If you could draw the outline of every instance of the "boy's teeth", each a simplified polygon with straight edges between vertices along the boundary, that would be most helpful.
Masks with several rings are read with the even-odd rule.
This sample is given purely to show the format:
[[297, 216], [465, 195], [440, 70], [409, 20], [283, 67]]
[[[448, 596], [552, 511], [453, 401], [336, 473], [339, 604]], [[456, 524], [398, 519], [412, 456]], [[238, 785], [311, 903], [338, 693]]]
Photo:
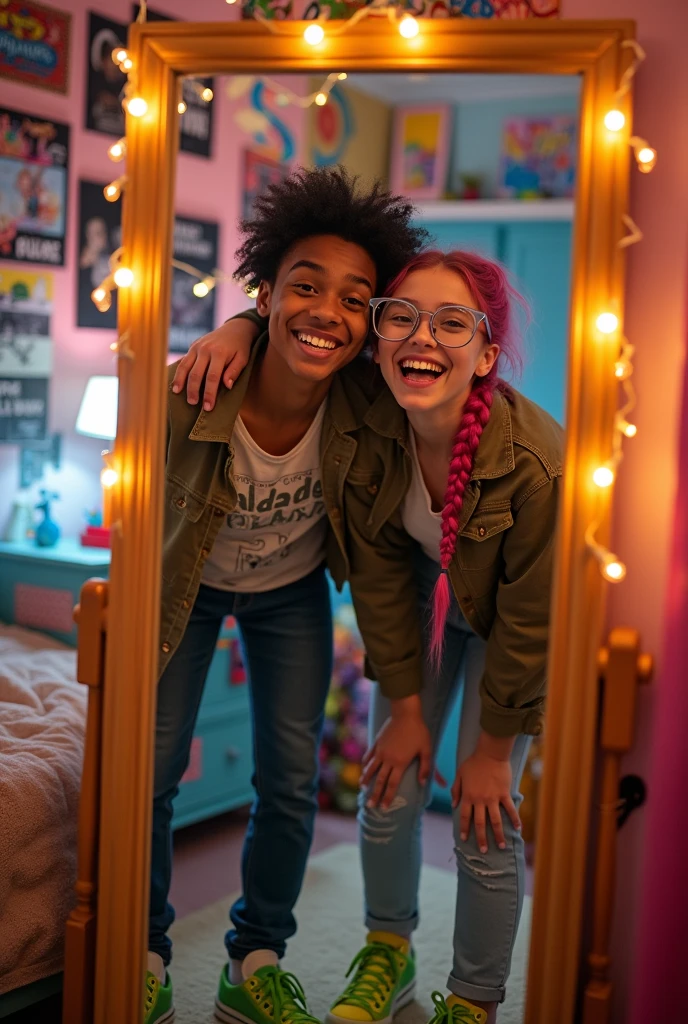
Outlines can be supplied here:
[[300, 341], [315, 347], [327, 349], [333, 349], [337, 347], [334, 342], [315, 336], [299, 333], [298, 337]]

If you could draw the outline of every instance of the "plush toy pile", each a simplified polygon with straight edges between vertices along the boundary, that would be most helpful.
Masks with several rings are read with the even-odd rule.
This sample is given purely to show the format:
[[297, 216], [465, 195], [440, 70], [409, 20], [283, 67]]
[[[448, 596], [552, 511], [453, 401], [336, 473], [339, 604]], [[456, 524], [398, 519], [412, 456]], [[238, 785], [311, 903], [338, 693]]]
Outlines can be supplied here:
[[362, 758], [367, 748], [367, 725], [371, 684], [365, 677], [363, 647], [351, 605], [342, 603], [334, 613], [334, 666], [332, 682], [325, 710], [326, 717], [320, 754], [321, 779], [320, 784], [320, 806], [350, 813], [356, 812]]

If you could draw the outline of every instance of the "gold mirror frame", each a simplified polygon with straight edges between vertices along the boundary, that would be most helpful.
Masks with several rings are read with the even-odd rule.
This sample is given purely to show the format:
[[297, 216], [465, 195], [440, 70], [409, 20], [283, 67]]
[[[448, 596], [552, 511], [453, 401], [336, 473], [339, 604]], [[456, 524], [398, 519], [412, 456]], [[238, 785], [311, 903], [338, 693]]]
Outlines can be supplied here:
[[[592, 481], [592, 470], [610, 457], [617, 396], [614, 367], [621, 335], [602, 336], [595, 327], [598, 314], [611, 309], [623, 324], [623, 249], [619, 247], [628, 197], [630, 98], [613, 96], [631, 56], [622, 43], [635, 35], [633, 21], [524, 21], [422, 20], [420, 36], [408, 41], [387, 20], [369, 19], [312, 47], [303, 40], [304, 23], [283, 23], [276, 35], [255, 21], [223, 23], [146, 23], [132, 27], [130, 42], [137, 92], [149, 104], [146, 116], [127, 119], [128, 180], [123, 225], [125, 260], [134, 272], [134, 284], [120, 291], [120, 400], [115, 462], [121, 476], [115, 496], [104, 696], [96, 970], [96, 1024], [140, 1020], [149, 875], [153, 744], [159, 611], [166, 404], [166, 372], [175, 167], [178, 136], [177, 92], [179, 76], [240, 73], [400, 71], [583, 74], [571, 300], [566, 462], [552, 615], [545, 769], [541, 803], [525, 1024], [572, 1024], [579, 972], [598, 685], [597, 657], [603, 626], [605, 584], [585, 542], [586, 529], [596, 521], [603, 541], [609, 525], [611, 488], [601, 492]], [[626, 129], [612, 137], [602, 124], [606, 111], [619, 105], [626, 115]]]

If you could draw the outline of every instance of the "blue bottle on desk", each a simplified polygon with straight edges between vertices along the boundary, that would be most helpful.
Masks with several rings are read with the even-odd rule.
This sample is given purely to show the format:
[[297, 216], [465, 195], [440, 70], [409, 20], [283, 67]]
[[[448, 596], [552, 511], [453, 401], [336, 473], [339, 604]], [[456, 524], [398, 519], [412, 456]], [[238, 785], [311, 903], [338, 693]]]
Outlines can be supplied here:
[[36, 544], [41, 547], [52, 547], [56, 545], [60, 535], [60, 528], [56, 522], [51, 518], [50, 509], [50, 502], [59, 498], [57, 493], [48, 492], [47, 490], [40, 490], [41, 500], [36, 506], [36, 509], [42, 511], [44, 516], [43, 520], [37, 525], [35, 533]]

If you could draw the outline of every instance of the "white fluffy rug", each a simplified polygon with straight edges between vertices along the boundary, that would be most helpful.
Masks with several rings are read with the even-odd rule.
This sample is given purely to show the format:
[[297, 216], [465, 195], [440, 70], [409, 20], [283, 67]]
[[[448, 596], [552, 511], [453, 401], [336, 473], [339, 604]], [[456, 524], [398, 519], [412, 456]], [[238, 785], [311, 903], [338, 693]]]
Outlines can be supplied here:
[[[294, 972], [305, 988], [311, 1012], [322, 1018], [342, 988], [346, 969], [363, 940], [361, 883], [357, 847], [342, 843], [312, 858], [297, 909], [298, 933], [290, 942], [284, 968]], [[220, 971], [226, 957], [222, 938], [228, 926], [228, 910], [234, 897], [230, 896], [178, 921], [171, 932], [174, 943], [173, 977], [178, 1024], [212, 1024], [214, 999]], [[431, 993], [435, 990], [444, 991], [451, 963], [454, 899], [454, 874], [427, 865], [423, 870], [421, 894], [421, 923], [415, 939], [418, 962], [418, 999], [398, 1015], [394, 1024], [425, 1024], [432, 1015]], [[522, 1024], [530, 924], [531, 900], [526, 896], [518, 939], [515, 948], [508, 995], [498, 1015], [499, 1024]]]

